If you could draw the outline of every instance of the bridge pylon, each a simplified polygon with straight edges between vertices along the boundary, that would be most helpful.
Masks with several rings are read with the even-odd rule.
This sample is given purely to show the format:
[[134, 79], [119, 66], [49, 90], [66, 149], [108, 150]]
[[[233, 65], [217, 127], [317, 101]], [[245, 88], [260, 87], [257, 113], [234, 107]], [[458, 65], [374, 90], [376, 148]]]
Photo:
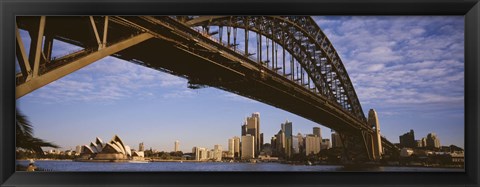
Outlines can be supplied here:
[[383, 152], [382, 141], [381, 137], [378, 117], [376, 111], [370, 108], [367, 122], [370, 128], [374, 131], [362, 130], [355, 132], [345, 132], [339, 133], [344, 149], [344, 162], [349, 163], [360, 163], [368, 161], [378, 161], [382, 158]]

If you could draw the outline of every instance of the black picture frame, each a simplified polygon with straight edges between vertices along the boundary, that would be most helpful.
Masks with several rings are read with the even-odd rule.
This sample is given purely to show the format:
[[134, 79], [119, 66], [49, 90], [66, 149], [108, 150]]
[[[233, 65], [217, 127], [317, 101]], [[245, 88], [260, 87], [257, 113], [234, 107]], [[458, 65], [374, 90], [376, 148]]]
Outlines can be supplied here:
[[[163, 0], [106, 0], [102, 1], [88, 0], [71, 0], [67, 1], [57, 0], [1, 0], [0, 7], [1, 16], [0, 45], [0, 83], [2, 90], [0, 96], [0, 186], [87, 186], [186, 186], [190, 185], [219, 186], [259, 186], [263, 185], [278, 186], [297, 186], [301, 185], [320, 186], [350, 186], [354, 185], [373, 186], [385, 186], [389, 185], [402, 186], [479, 186], [479, 165], [480, 151], [478, 111], [480, 103], [479, 97], [480, 27], [480, 5], [479, 0], [318, 0], [234, 0], [227, 1], [217, 0], [179, 0], [175, 1]], [[15, 82], [14, 78], [15, 44], [15, 16], [22, 15], [160, 15], [210, 15], [214, 14], [229, 15], [465, 15], [465, 151], [465, 172], [437, 172], [417, 173], [413, 172], [397, 173], [386, 172], [382, 173], [340, 172], [335, 173], [289, 172], [159, 172], [152, 173], [132, 172], [38, 172], [33, 173], [15, 172], [15, 137], [14, 132], [15, 110]]]

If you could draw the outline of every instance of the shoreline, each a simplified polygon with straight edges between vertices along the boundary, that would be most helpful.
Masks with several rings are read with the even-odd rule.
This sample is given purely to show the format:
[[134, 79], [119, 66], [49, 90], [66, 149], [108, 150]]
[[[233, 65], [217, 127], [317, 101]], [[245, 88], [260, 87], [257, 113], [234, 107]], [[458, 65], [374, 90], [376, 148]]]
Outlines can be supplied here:
[[[395, 165], [373, 164], [352, 164], [325, 163], [321, 164], [314, 164], [310, 166], [340, 166], [352, 168], [371, 167], [391, 167], [414, 168], [434, 168], [455, 169], [465, 169], [465, 167], [451, 166], [436, 166], [402, 165]], [[134, 162], [137, 160], [84, 160], [62, 159], [33, 159], [36, 161], [61, 161], [84, 162], [100, 162], [98, 163], [104, 162], [123, 163], [127, 163], [132, 161]], [[184, 163], [182, 162], [195, 163], [229, 163], [231, 162], [221, 162], [207, 161], [185, 160], [174, 160], [146, 159], [145, 162], [179, 162]], [[276, 163], [289, 165], [296, 166], [306, 165], [307, 164], [293, 163], [284, 163], [280, 162], [258, 162], [255, 164], [270, 163]], [[21, 159], [16, 161], [28, 161], [31, 159]], [[237, 161], [232, 163], [250, 163], [248, 162], [241, 162]]]

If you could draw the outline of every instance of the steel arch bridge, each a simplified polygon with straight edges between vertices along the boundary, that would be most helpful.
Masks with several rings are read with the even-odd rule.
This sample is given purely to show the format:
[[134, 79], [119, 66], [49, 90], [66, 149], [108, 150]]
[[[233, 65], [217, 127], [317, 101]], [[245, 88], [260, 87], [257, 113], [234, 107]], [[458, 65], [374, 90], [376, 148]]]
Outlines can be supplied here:
[[[305, 16], [126, 16], [83, 16], [75, 17], [42, 16], [38, 17], [17, 17], [16, 40], [16, 54], [21, 71], [17, 73], [16, 99], [28, 93], [107, 56], [111, 56], [189, 79], [189, 87], [193, 89], [210, 86], [248, 97], [291, 112], [328, 127], [340, 133], [349, 160], [378, 160], [381, 156], [383, 147], [388, 150], [396, 150], [396, 147], [384, 138], [380, 138], [376, 113], [370, 111], [368, 120], [365, 116], [353, 86], [340, 57], [327, 37], [311, 17]], [[58, 40], [78, 46], [82, 49], [63, 56], [52, 57], [53, 45]], [[28, 31], [31, 40], [29, 53], [26, 51], [20, 33], [20, 29]]]

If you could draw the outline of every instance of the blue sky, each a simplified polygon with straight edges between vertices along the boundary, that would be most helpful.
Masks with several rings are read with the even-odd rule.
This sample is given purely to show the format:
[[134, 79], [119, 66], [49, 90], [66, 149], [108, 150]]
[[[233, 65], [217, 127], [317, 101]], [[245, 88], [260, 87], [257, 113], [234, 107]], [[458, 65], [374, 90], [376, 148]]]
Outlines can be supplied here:
[[[194, 90], [187, 88], [187, 80], [154, 70], [110, 57], [107, 57], [31, 93], [17, 100], [18, 107], [27, 115], [34, 126], [35, 136], [57, 143], [64, 149], [74, 149], [76, 145], [87, 144], [98, 136], [108, 142], [116, 133], [129, 145], [137, 150], [139, 142], [145, 142], [145, 147], [172, 152], [175, 139], [180, 141], [180, 149], [185, 152], [190, 152], [193, 146], [213, 148], [214, 144], [220, 144], [227, 150], [227, 139], [236, 136], [240, 136], [240, 128], [245, 117], [254, 112], [260, 112], [261, 120], [261, 130], [265, 135], [265, 142], [269, 142], [271, 137], [280, 129], [280, 124], [287, 119], [293, 122], [294, 134], [299, 132], [303, 134], [312, 133], [312, 128], [318, 124], [277, 108], [246, 98], [213, 88], [206, 88]], [[365, 113], [371, 108], [375, 108], [379, 116], [381, 133], [392, 142], [398, 142], [398, 136], [413, 128], [417, 140], [435, 131], [444, 146], [452, 144], [464, 146], [464, 17], [427, 16], [423, 17], [411, 16], [402, 17], [374, 16], [361, 17], [357, 16], [321, 16], [314, 18], [336, 48], [349, 74]], [[60, 56], [79, 49], [57, 41], [54, 45], [54, 56]], [[323, 138], [330, 137], [330, 129], [321, 126]], [[29, 39], [27, 33], [22, 30], [21, 35], [28, 48]]]

